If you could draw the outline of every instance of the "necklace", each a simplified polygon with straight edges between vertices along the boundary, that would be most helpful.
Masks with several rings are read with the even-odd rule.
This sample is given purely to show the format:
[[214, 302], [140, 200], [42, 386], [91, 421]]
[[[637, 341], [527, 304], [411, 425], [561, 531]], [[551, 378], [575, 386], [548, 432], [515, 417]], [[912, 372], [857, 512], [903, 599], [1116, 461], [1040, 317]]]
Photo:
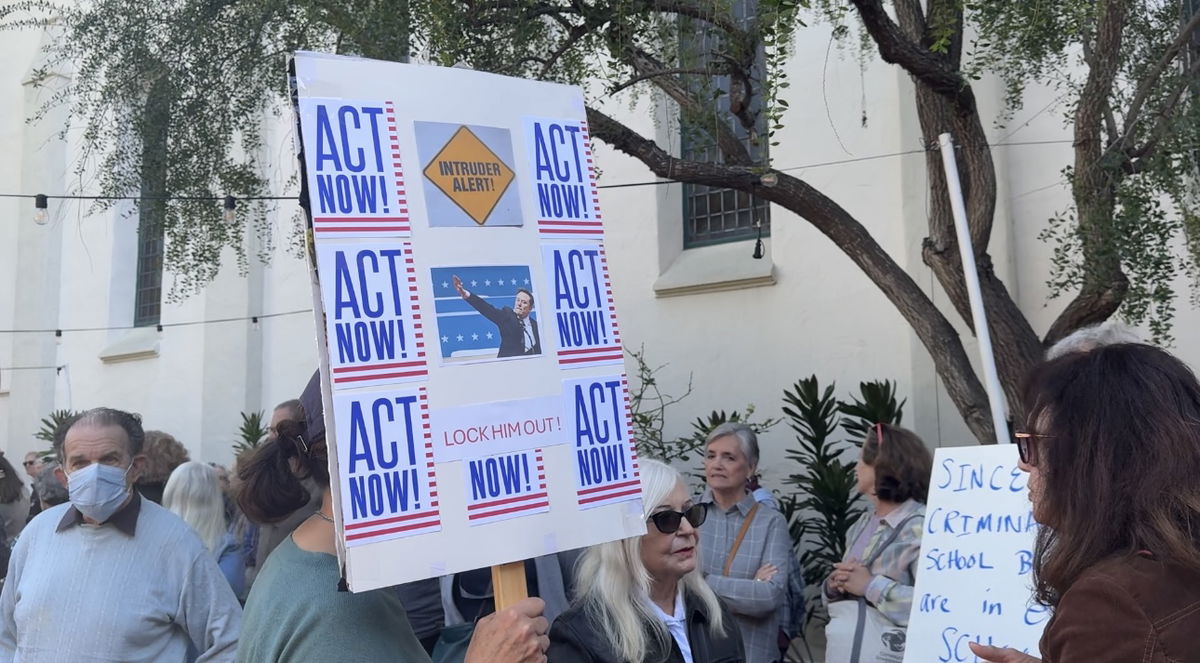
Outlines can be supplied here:
[[326, 515], [318, 509], [313, 515], [317, 516], [326, 521], [332, 524], [334, 521], [332, 517]]

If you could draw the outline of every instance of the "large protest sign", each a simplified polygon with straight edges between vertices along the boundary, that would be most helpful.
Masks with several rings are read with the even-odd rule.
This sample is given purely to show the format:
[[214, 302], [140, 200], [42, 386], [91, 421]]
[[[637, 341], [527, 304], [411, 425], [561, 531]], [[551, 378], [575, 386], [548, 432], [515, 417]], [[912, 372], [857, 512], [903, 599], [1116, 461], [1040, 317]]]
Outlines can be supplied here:
[[942, 448], [936, 451], [904, 659], [905, 663], [978, 662], [967, 643], [971, 642], [1014, 648], [1037, 656], [1038, 642], [1050, 612], [1032, 601], [1031, 564], [1036, 525], [1028, 498], [1027, 475], [1018, 468], [1015, 444], [970, 447]]
[[294, 62], [300, 144], [312, 218], [311, 249], [317, 317], [321, 320], [327, 432], [339, 553], [352, 592], [525, 559], [642, 534], [640, 483], [617, 320], [582, 94], [575, 88], [454, 69], [298, 53]]

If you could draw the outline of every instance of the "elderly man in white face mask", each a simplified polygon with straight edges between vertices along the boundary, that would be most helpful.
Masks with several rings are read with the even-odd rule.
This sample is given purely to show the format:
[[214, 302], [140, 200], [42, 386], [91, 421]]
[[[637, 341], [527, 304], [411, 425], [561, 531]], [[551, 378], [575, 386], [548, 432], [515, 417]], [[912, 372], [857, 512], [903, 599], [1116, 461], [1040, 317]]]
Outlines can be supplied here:
[[75, 661], [186, 662], [234, 661], [242, 611], [217, 565], [196, 534], [182, 520], [131, 490], [146, 460], [140, 453], [144, 435], [138, 415], [99, 407], [85, 412], [64, 425], [54, 446], [61, 463], [57, 476], [68, 488], [69, 502], [44, 511], [27, 526], [13, 551], [9, 574], [0, 598], [0, 661], [44, 662]]

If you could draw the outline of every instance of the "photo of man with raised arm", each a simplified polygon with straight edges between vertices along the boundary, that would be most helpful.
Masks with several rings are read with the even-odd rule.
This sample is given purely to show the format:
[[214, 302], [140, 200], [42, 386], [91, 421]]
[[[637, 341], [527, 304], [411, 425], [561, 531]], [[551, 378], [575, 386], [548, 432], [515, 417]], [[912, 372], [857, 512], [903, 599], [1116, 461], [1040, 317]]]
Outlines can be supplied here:
[[480, 297], [466, 289], [458, 275], [452, 275], [452, 281], [455, 289], [461, 297], [477, 311], [497, 326], [500, 336], [500, 343], [497, 358], [538, 355], [542, 353], [539, 333], [536, 321], [529, 317], [534, 307], [534, 299], [531, 291], [525, 288], [517, 288], [513, 307], [497, 308]]

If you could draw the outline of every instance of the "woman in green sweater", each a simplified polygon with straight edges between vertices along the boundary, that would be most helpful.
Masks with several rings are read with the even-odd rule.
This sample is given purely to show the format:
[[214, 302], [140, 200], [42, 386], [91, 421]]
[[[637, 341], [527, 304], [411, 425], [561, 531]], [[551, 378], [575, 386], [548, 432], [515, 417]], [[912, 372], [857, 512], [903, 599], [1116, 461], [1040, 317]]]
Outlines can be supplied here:
[[[266, 442], [239, 468], [239, 503], [246, 514], [257, 522], [277, 522], [308, 502], [309, 496], [300, 480], [310, 477], [322, 491], [322, 506], [273, 551], [255, 581], [246, 603], [237, 660], [241, 663], [308, 663], [314, 661], [352, 661], [428, 663], [429, 657], [414, 634], [397, 593], [391, 588], [358, 593], [337, 591], [341, 577], [338, 565], [319, 375], [314, 375], [301, 398], [306, 422], [283, 422], [276, 428], [277, 438]], [[465, 663], [544, 663], [548, 623], [541, 615], [542, 601], [533, 597], [479, 621]]]

